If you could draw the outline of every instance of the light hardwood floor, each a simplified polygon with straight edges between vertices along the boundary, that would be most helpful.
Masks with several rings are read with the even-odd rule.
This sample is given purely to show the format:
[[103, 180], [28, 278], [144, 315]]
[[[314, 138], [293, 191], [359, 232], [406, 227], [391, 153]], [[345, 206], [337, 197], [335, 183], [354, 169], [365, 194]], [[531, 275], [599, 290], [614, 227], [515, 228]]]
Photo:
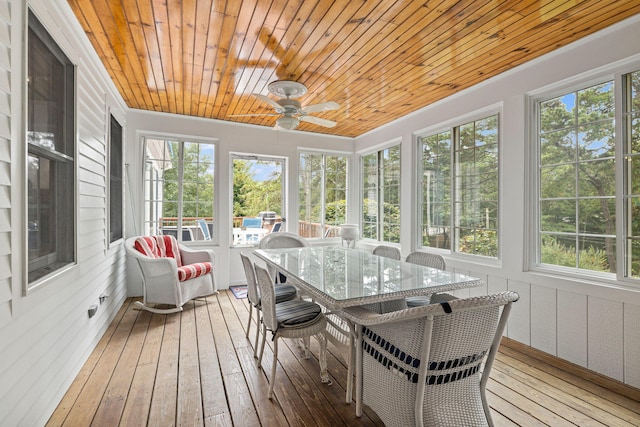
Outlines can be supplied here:
[[[312, 347], [314, 356], [307, 360], [295, 342], [286, 339], [280, 349], [274, 400], [267, 400], [268, 376], [257, 366], [251, 342], [244, 337], [249, 308], [245, 300], [237, 300], [230, 291], [223, 291], [218, 295], [186, 304], [184, 312], [171, 315], [156, 315], [134, 309], [132, 298], [127, 300], [78, 375], [48, 422], [48, 426], [169, 426], [173, 425], [284, 426], [383, 425], [368, 407], [361, 418], [355, 417], [355, 404], [344, 403], [346, 370], [338, 351], [330, 345], [328, 363], [333, 385], [320, 383], [316, 346]], [[496, 426], [640, 426], [640, 390], [628, 387], [534, 350], [508, 339], [504, 339], [488, 385], [488, 398]], [[267, 347], [263, 363], [266, 372], [270, 372], [272, 353]]]

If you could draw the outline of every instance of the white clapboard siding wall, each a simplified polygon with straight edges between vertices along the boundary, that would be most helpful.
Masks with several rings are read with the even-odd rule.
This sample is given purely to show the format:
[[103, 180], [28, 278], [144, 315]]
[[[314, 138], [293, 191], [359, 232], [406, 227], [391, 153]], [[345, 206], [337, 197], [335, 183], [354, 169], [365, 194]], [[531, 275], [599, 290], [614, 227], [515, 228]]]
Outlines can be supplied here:
[[[25, 224], [24, 197], [24, 143], [22, 108], [26, 74], [23, 64], [25, 49], [22, 43], [27, 10], [23, 0], [0, 1], [0, 343], [0, 426], [41, 425], [45, 423], [126, 297], [125, 259], [121, 241], [109, 245], [107, 232], [108, 156], [107, 134], [110, 114], [114, 114], [124, 126], [125, 106], [98, 60], [65, 0], [38, 0], [29, 2], [34, 12], [70, 59], [76, 64], [77, 114], [77, 266], [23, 297], [24, 242], [20, 224]], [[89, 320], [87, 310], [93, 304], [99, 304], [97, 314]], [[98, 297], [105, 293], [110, 297], [100, 306]]]
[[12, 180], [12, 156], [11, 97], [11, 16], [9, 5], [2, 1], [0, 5], [0, 328], [11, 320], [12, 280], [12, 257], [11, 210], [12, 202], [11, 198]]

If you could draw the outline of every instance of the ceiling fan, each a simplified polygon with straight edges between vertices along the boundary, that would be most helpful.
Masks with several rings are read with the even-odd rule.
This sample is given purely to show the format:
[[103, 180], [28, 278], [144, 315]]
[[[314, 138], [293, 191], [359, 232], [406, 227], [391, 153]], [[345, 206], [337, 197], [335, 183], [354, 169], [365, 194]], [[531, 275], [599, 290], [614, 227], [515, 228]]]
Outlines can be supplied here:
[[303, 84], [292, 81], [280, 80], [272, 82], [267, 86], [270, 93], [281, 98], [276, 101], [264, 95], [257, 93], [253, 93], [254, 96], [272, 106], [275, 110], [277, 114], [250, 114], [232, 115], [237, 116], [276, 116], [281, 115], [276, 122], [275, 129], [293, 130], [298, 126], [301, 121], [310, 123], [326, 127], [334, 127], [337, 122], [308, 115], [312, 113], [335, 110], [341, 106], [337, 103], [332, 101], [315, 104], [302, 107], [300, 102], [294, 98], [300, 97], [307, 93], [307, 88]]

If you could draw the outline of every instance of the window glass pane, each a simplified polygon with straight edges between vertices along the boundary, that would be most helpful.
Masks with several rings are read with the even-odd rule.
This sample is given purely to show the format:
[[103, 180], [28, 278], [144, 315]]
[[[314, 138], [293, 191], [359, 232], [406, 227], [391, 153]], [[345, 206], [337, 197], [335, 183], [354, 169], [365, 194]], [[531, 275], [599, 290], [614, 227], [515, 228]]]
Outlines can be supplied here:
[[551, 235], [541, 234], [541, 263], [566, 267], [575, 268], [577, 263], [575, 237], [569, 237], [557, 235]]
[[494, 257], [498, 257], [498, 240], [497, 236], [498, 220], [498, 185], [499, 181], [498, 166], [498, 116], [495, 115], [457, 127], [454, 134], [458, 137], [454, 144], [455, 150], [454, 156], [456, 171], [454, 178], [455, 186], [455, 228], [458, 238], [455, 250], [466, 253]]
[[540, 124], [540, 131], [544, 134], [554, 131], [571, 127], [575, 125], [575, 115], [573, 111], [576, 103], [576, 93], [571, 93], [560, 97], [551, 99], [540, 103], [540, 113], [541, 117]]
[[[269, 233], [279, 224], [278, 229], [284, 230], [282, 214], [284, 210], [283, 199], [283, 182], [284, 160], [272, 158], [233, 156], [232, 160], [233, 168], [233, 213], [232, 244], [236, 246], [256, 246], [264, 236]], [[302, 235], [306, 230], [298, 230], [298, 234]], [[302, 223], [301, 228], [306, 227]]]
[[75, 90], [74, 66], [33, 14], [29, 11], [28, 23], [27, 116], [27, 138], [28, 160], [27, 172], [28, 282], [30, 284], [75, 261], [75, 120], [74, 96]]
[[625, 98], [623, 104], [623, 126], [624, 161], [624, 192], [626, 213], [624, 217], [626, 234], [624, 275], [628, 277], [640, 278], [640, 70], [624, 76], [623, 90]]
[[214, 240], [214, 194], [215, 144], [184, 141], [177, 141], [147, 138], [145, 142], [146, 163], [145, 176], [145, 232], [149, 234], [170, 234], [183, 241]]
[[541, 231], [575, 233], [576, 217], [576, 205], [574, 200], [542, 200], [540, 203], [540, 223]]
[[[576, 192], [575, 179], [576, 181], [576, 170], [575, 165], [561, 165], [559, 166], [543, 167], [540, 172], [541, 176], [540, 183], [541, 187], [540, 192], [541, 198], [545, 199], [552, 198], [565, 198], [574, 196]], [[558, 182], [562, 182], [564, 185], [557, 185]]]
[[615, 159], [613, 82], [604, 82], [539, 104], [540, 154], [539, 162], [540, 232], [561, 232], [567, 234], [561, 237], [540, 235], [540, 259], [542, 263], [598, 271], [615, 271], [615, 245], [611, 240], [615, 233]]
[[567, 130], [558, 131], [540, 135], [540, 144], [541, 150], [540, 165], [546, 165], [559, 164], [573, 162], [576, 156], [577, 137], [575, 132]]
[[123, 188], [122, 184], [123, 178], [123, 172], [122, 167], [123, 163], [122, 150], [122, 126], [111, 115], [110, 126], [109, 140], [110, 159], [109, 163], [110, 167], [109, 206], [110, 213], [109, 218], [109, 241], [113, 242], [123, 237]]
[[629, 140], [630, 152], [636, 154], [640, 154], [640, 112], [635, 114], [631, 115], [630, 124], [630, 131]]
[[363, 183], [362, 210], [362, 238], [378, 239], [378, 182], [379, 178], [378, 171], [378, 153], [373, 153], [362, 157]]
[[594, 236], [579, 236], [578, 241], [579, 246], [578, 255], [578, 268], [595, 271], [606, 272], [615, 272], [615, 238], [609, 238]]
[[451, 132], [447, 131], [420, 139], [422, 156], [422, 169], [421, 173], [422, 181], [421, 193], [422, 213], [421, 222], [422, 246], [449, 249], [450, 218], [450, 190]]
[[615, 197], [605, 198], [583, 199], [578, 201], [578, 229], [580, 233], [606, 235], [615, 235], [615, 228], [616, 220], [612, 213], [615, 212]]
[[362, 237], [388, 242], [396, 243], [400, 241], [400, 145], [396, 145], [362, 157], [363, 173], [363, 184], [362, 207], [363, 211], [362, 222]]
[[306, 234], [302, 237], [313, 238], [322, 237], [322, 220], [321, 220], [323, 205], [322, 206], [323, 188], [322, 182], [323, 156], [320, 154], [301, 154], [300, 163], [299, 188], [300, 195], [299, 200], [299, 227]]

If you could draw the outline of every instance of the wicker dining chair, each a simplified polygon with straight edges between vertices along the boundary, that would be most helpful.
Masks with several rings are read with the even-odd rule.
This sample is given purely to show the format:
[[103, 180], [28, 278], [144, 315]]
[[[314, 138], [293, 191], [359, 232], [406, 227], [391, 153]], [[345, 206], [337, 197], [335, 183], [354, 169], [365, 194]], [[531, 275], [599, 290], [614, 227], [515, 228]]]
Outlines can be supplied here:
[[392, 259], [397, 260], [401, 260], [401, 254], [400, 250], [396, 247], [384, 245], [378, 245], [373, 249], [372, 253], [375, 255], [381, 256]]
[[[367, 305], [368, 309], [381, 313], [405, 309], [408, 307], [405, 298], [401, 299]], [[377, 245], [372, 252], [375, 255], [399, 261], [401, 260], [401, 251], [396, 247], [384, 245]]]
[[491, 295], [455, 300], [383, 314], [374, 313], [361, 307], [346, 308], [342, 314], [357, 326], [356, 363], [356, 415], [361, 416], [363, 403], [373, 409], [387, 426], [493, 426], [485, 391], [487, 382], [512, 304], [520, 298], [516, 292], [505, 292]]
[[[304, 300], [294, 300], [276, 303], [275, 289], [269, 272], [264, 268], [254, 265], [258, 286], [260, 290], [261, 298], [263, 337], [258, 363], [260, 367], [266, 341], [266, 333], [269, 329], [273, 335], [273, 359], [268, 399], [272, 399], [278, 356], [278, 338], [302, 338], [308, 340], [312, 336], [316, 337], [320, 345], [319, 358], [321, 380], [324, 384], [329, 382], [326, 360], [326, 348], [327, 344], [325, 335], [327, 325], [327, 321], [319, 305], [313, 302]], [[305, 357], [310, 358], [309, 346], [305, 344]]]
[[[446, 264], [442, 255], [424, 252], [416, 251], [409, 254], [406, 259], [406, 262], [442, 270], [446, 270]], [[406, 298], [407, 307], [414, 307], [428, 304], [432, 302], [430, 296], [418, 296], [414, 297], [410, 297]]]
[[[271, 233], [266, 236], [260, 241], [259, 248], [261, 249], [284, 248], [306, 247], [309, 246], [309, 242], [305, 238], [293, 233], [287, 232], [278, 232], [276, 233]], [[270, 274], [275, 277], [276, 283], [282, 283], [286, 282], [286, 276], [281, 273], [276, 273], [275, 269], [269, 265], [267, 267]]]
[[[259, 340], [261, 317], [261, 301], [255, 274], [254, 265], [248, 256], [241, 252], [240, 254], [247, 282], [247, 296], [249, 303], [249, 317], [245, 336], [249, 338], [250, 329], [253, 318], [253, 311], [255, 308], [256, 316], [256, 330], [254, 344], [254, 358], [258, 358], [257, 353]], [[275, 284], [275, 298], [277, 303], [296, 299], [298, 297], [297, 290], [294, 286], [283, 284]]]

